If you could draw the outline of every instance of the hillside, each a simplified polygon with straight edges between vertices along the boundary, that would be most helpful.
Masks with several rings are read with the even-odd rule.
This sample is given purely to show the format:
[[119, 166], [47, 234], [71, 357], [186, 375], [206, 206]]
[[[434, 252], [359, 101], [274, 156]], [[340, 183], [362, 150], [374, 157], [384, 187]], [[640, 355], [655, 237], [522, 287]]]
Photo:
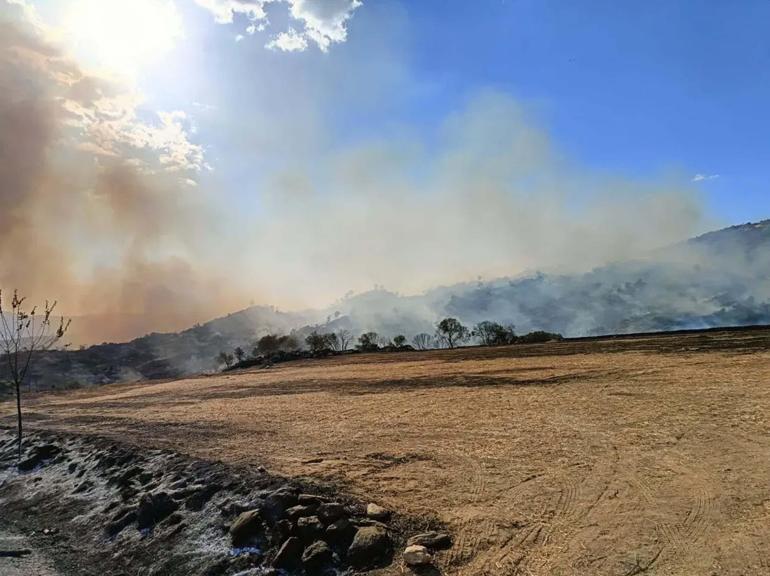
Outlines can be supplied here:
[[420, 332], [432, 333], [437, 319], [451, 315], [470, 325], [489, 319], [515, 326], [519, 333], [542, 329], [572, 337], [770, 323], [770, 219], [715, 231], [632, 261], [613, 263], [582, 274], [564, 275], [537, 273], [525, 276], [459, 284], [436, 288], [419, 295], [404, 296], [380, 289], [348, 297], [323, 310], [286, 313], [267, 307], [252, 307], [177, 333], [147, 335], [127, 343], [98, 345], [82, 350], [49, 354], [32, 375], [32, 387], [65, 387], [150, 378], [167, 378], [215, 370], [217, 352], [241, 346], [248, 351], [260, 335], [295, 331], [300, 338], [312, 329], [329, 330], [348, 329], [355, 335], [372, 329], [387, 338], [403, 333], [409, 338]]

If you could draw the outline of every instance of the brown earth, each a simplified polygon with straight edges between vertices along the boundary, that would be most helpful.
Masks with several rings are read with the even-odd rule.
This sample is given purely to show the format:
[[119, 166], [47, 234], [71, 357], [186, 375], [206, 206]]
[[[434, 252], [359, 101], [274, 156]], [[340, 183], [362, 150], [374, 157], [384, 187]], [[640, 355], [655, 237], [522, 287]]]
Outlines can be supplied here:
[[[116, 385], [57, 396], [42, 396], [29, 400], [30, 421], [36, 427], [103, 435], [144, 446], [169, 447], [194, 456], [240, 464], [263, 464], [276, 472], [336, 482], [353, 493], [410, 515], [440, 518], [455, 535], [454, 547], [438, 556], [439, 569], [446, 575], [770, 575], [770, 330], [571, 342], [486, 349], [362, 355], [292, 363], [255, 371], [150, 384]], [[0, 405], [1, 422], [10, 424], [11, 405]]]

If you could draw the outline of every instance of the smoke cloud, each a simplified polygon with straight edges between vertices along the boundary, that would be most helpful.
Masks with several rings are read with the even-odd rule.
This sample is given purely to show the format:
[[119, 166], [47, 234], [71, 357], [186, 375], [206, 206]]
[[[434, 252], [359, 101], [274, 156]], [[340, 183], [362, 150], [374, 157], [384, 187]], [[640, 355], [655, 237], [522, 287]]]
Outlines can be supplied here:
[[13, 6], [5, 7], [0, 19], [0, 286], [18, 288], [32, 300], [59, 299], [61, 312], [81, 317], [73, 326], [75, 342], [125, 339], [152, 330], [178, 329], [243, 303], [227, 285], [217, 281], [211, 266], [195, 260], [195, 230], [207, 229], [204, 197], [190, 183], [187, 175], [201, 168], [201, 150], [186, 139], [177, 115], [160, 116], [157, 124], [141, 124], [137, 119], [131, 96], [99, 78], [88, 76], [46, 41], [40, 32], [11, 19]]
[[[700, 201], [685, 175], [666, 175], [654, 181], [638, 181], [582, 168], [561, 153], [523, 105], [502, 93], [479, 93], [426, 136], [408, 128], [383, 134], [381, 141], [356, 141], [346, 147], [329, 147], [323, 122], [303, 124], [306, 141], [293, 142], [294, 130], [270, 132], [271, 146], [286, 153], [276, 165], [265, 169], [257, 195], [261, 210], [243, 215], [222, 206], [220, 191], [195, 185], [196, 175], [208, 169], [204, 149], [190, 140], [189, 120], [183, 112], [160, 113], [150, 122], [139, 119], [137, 96], [81, 70], [17, 15], [3, 19], [0, 11], [0, 286], [20, 288], [33, 299], [58, 298], [65, 313], [78, 316], [76, 341], [120, 340], [152, 331], [179, 329], [254, 301], [291, 308], [324, 307], [349, 290], [360, 292], [380, 285], [404, 293], [417, 293], [436, 286], [483, 277], [487, 279], [538, 269], [577, 272], [642, 253], [687, 237], [707, 226]], [[307, 111], [297, 110], [297, 117], [317, 117], [309, 98]]]

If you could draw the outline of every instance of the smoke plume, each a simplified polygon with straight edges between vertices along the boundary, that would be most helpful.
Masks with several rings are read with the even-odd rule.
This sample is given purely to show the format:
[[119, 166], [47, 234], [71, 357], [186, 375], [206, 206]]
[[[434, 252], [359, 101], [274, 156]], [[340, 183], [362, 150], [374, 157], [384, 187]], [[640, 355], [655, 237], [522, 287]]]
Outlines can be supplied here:
[[[426, 135], [409, 128], [384, 134], [376, 141], [355, 139], [347, 146], [330, 146], [321, 105], [308, 96], [306, 108], [293, 111], [303, 126], [272, 125], [266, 117], [259, 137], [281, 153], [280, 162], [264, 167], [254, 193], [261, 210], [242, 213], [234, 206], [221, 206], [231, 193], [195, 185], [196, 175], [208, 168], [203, 147], [190, 141], [187, 115], [179, 111], [156, 114], [152, 122], [139, 117], [137, 96], [83, 70], [17, 15], [3, 19], [0, 11], [0, 287], [18, 287], [33, 299], [58, 298], [65, 313], [76, 316], [77, 342], [126, 339], [150, 331], [175, 330], [255, 301], [290, 308], [323, 307], [349, 290], [364, 291], [377, 284], [404, 293], [417, 293], [436, 286], [481, 277], [488, 279], [538, 269], [580, 272], [686, 238], [706, 225], [699, 200], [687, 178], [675, 174], [642, 182], [582, 168], [561, 153], [524, 107], [503, 93], [478, 93]], [[296, 87], [273, 81], [260, 86], [273, 100], [297, 102]], [[394, 94], [411, 78], [397, 70], [377, 90]], [[361, 98], [382, 99], [373, 83], [362, 82]], [[316, 90], [322, 102], [339, 73]], [[364, 74], [369, 62], [340, 61]]]

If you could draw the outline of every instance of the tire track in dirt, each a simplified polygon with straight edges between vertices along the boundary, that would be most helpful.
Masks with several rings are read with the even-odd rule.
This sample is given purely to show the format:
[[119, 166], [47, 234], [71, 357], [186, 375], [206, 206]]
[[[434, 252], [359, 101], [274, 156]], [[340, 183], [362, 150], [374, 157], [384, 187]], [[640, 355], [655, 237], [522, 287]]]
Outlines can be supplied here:
[[[484, 562], [482, 567], [485, 572], [492, 575], [508, 576], [516, 573], [519, 566], [526, 557], [527, 550], [539, 544], [546, 525], [543, 520], [552, 506], [552, 499], [545, 498], [536, 515], [536, 519], [532, 524], [513, 534], [509, 528], [506, 532], [509, 536], [499, 539], [501, 543], [496, 551]], [[505, 502], [514, 509], [516, 501], [528, 494], [534, 492], [533, 498], [542, 493], [541, 483], [546, 479], [543, 473], [529, 476], [522, 481], [505, 492]]]
[[[468, 514], [462, 514], [456, 530], [455, 542], [448, 556], [447, 562], [451, 565], [461, 565], [466, 563], [476, 555], [482, 536], [490, 537], [495, 529], [490, 520], [482, 522], [481, 526]], [[457, 465], [457, 470], [464, 470], [469, 472], [469, 478], [468, 501], [461, 503], [464, 507], [470, 506], [474, 507], [483, 503], [486, 493], [486, 481], [483, 464], [477, 459], [470, 456], [464, 456], [455, 455], [455, 459], [460, 457], [461, 463]]]
[[[671, 560], [680, 559], [691, 553], [705, 538], [707, 530], [713, 521], [715, 512], [713, 495], [708, 489], [708, 483], [702, 479], [708, 477], [705, 471], [692, 467], [676, 467], [677, 478], [686, 479], [688, 483], [686, 495], [679, 496], [687, 500], [684, 516], [680, 521], [656, 521], [653, 528], [663, 543], [661, 550], [655, 557], [655, 563], [664, 558]], [[638, 491], [647, 507], [657, 510], [666, 510], [664, 503], [674, 501], [677, 495], [670, 494], [664, 498], [655, 494], [643, 478], [643, 474], [637, 474], [630, 482]]]

